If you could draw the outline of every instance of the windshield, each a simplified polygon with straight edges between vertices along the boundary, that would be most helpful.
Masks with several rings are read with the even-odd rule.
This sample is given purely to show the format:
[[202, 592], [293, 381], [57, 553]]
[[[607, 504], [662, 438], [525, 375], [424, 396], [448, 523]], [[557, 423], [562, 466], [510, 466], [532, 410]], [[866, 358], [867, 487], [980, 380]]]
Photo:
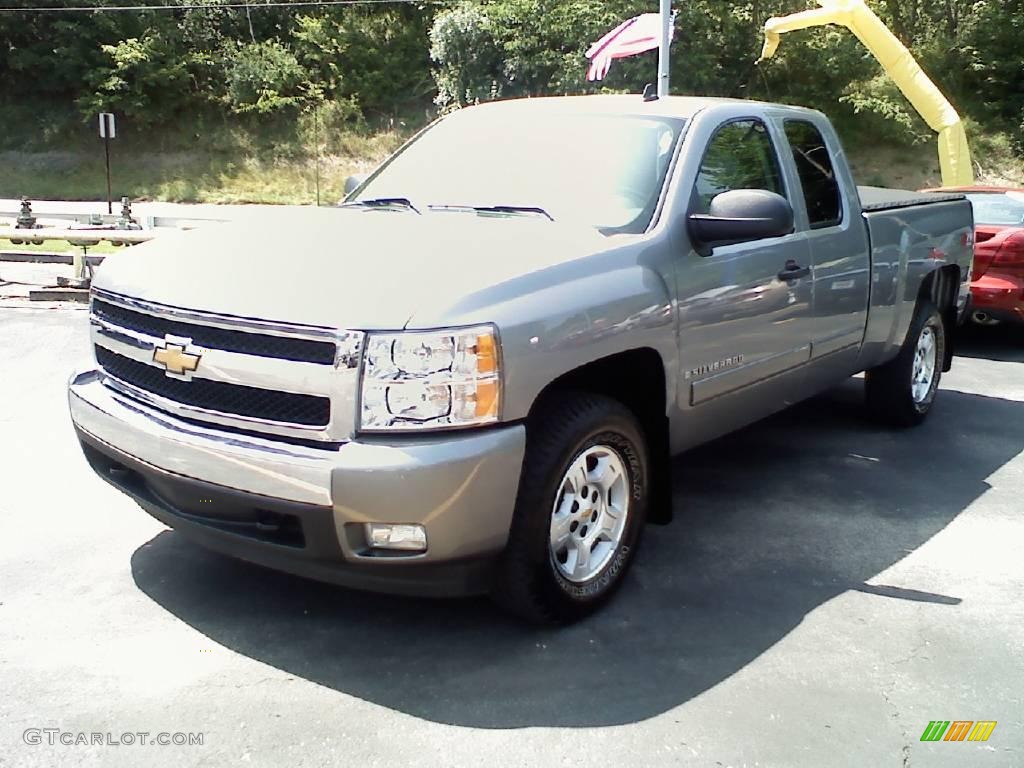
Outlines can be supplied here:
[[966, 195], [973, 205], [976, 224], [994, 226], [1024, 226], [1024, 194], [1012, 193], [974, 193]]
[[684, 120], [620, 115], [556, 114], [494, 108], [467, 109], [453, 114], [431, 127], [376, 173], [350, 202], [404, 197], [422, 211], [435, 206], [505, 207], [539, 209], [554, 219], [586, 223], [607, 233], [644, 231], [651, 221], [676, 143], [684, 125]]

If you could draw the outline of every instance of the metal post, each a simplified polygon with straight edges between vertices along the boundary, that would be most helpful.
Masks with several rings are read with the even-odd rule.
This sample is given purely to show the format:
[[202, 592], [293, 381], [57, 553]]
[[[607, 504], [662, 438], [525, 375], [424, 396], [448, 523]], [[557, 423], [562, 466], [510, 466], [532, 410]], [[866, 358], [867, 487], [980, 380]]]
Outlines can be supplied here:
[[80, 254], [76, 249], [73, 255], [73, 277], [71, 283], [72, 287], [86, 287], [88, 284], [86, 270], [87, 248], [82, 245]]
[[110, 161], [109, 145], [110, 141], [109, 135], [104, 136], [105, 156], [107, 191], [108, 215], [112, 215], [112, 199], [111, 184]]
[[318, 105], [314, 104], [314, 132], [315, 154], [315, 174], [316, 204], [318, 208], [320, 205], [320, 161], [318, 119]]
[[667, 96], [669, 92], [669, 82], [670, 78], [669, 69], [672, 19], [671, 6], [671, 0], [660, 0], [660, 12], [662, 29], [659, 52], [658, 98]]
[[91, 269], [88, 263], [88, 248], [84, 245], [80, 245], [81, 254], [76, 250], [73, 256], [73, 275], [71, 278], [61, 277], [57, 277], [57, 284], [61, 287], [67, 287], [79, 289], [89, 289], [91, 282]]

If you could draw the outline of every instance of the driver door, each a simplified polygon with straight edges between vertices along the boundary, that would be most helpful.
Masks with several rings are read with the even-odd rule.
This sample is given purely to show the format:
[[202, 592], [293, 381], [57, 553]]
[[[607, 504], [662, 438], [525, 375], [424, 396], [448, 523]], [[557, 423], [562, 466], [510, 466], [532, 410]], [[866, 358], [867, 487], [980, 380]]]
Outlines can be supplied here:
[[[798, 231], [788, 236], [717, 247], [708, 256], [700, 256], [691, 246], [678, 262], [679, 351], [681, 364], [678, 395], [680, 409], [689, 412], [694, 442], [718, 435], [773, 412], [798, 399], [799, 381], [811, 353], [812, 305], [811, 253], [805, 232]], [[734, 189], [764, 189], [779, 194], [793, 202], [770, 126], [757, 118], [741, 118], [721, 124], [710, 139], [692, 190], [689, 213], [707, 213], [713, 197]]]

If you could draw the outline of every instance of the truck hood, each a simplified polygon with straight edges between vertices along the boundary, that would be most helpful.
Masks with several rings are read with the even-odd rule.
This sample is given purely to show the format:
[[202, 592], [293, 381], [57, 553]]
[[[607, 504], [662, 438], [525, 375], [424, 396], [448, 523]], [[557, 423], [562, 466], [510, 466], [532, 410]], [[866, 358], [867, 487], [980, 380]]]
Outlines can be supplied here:
[[162, 234], [155, 240], [108, 257], [95, 275], [95, 288], [183, 308], [285, 322], [355, 329], [403, 328], [418, 309], [428, 306], [435, 312], [472, 293], [510, 279], [606, 249], [613, 242], [591, 227], [557, 223], [538, 217], [480, 216], [465, 212], [436, 212], [419, 215], [405, 211], [349, 209], [295, 209], [227, 224], [210, 224], [196, 231]]

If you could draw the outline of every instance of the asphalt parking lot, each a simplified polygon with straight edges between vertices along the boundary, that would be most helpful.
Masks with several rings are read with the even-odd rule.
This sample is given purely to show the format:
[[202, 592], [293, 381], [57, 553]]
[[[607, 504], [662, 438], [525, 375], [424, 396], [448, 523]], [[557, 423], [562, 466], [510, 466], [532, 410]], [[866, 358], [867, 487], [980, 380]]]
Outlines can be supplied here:
[[[73, 437], [62, 393], [67, 373], [89, 358], [84, 310], [0, 308], [0, 703], [0, 765], [551, 766], [1022, 766], [1024, 757], [1024, 333], [971, 332], [929, 423], [915, 431], [891, 433], [862, 419], [859, 381], [682, 457], [675, 462], [675, 524], [648, 528], [637, 566], [611, 607], [581, 625], [544, 632], [515, 624], [482, 601], [422, 601], [356, 594], [229, 560], [189, 545], [91, 474]], [[203, 733], [203, 745], [55, 745], [25, 743], [30, 728], [90, 733]], [[987, 743], [920, 742], [929, 720], [998, 721]]]

